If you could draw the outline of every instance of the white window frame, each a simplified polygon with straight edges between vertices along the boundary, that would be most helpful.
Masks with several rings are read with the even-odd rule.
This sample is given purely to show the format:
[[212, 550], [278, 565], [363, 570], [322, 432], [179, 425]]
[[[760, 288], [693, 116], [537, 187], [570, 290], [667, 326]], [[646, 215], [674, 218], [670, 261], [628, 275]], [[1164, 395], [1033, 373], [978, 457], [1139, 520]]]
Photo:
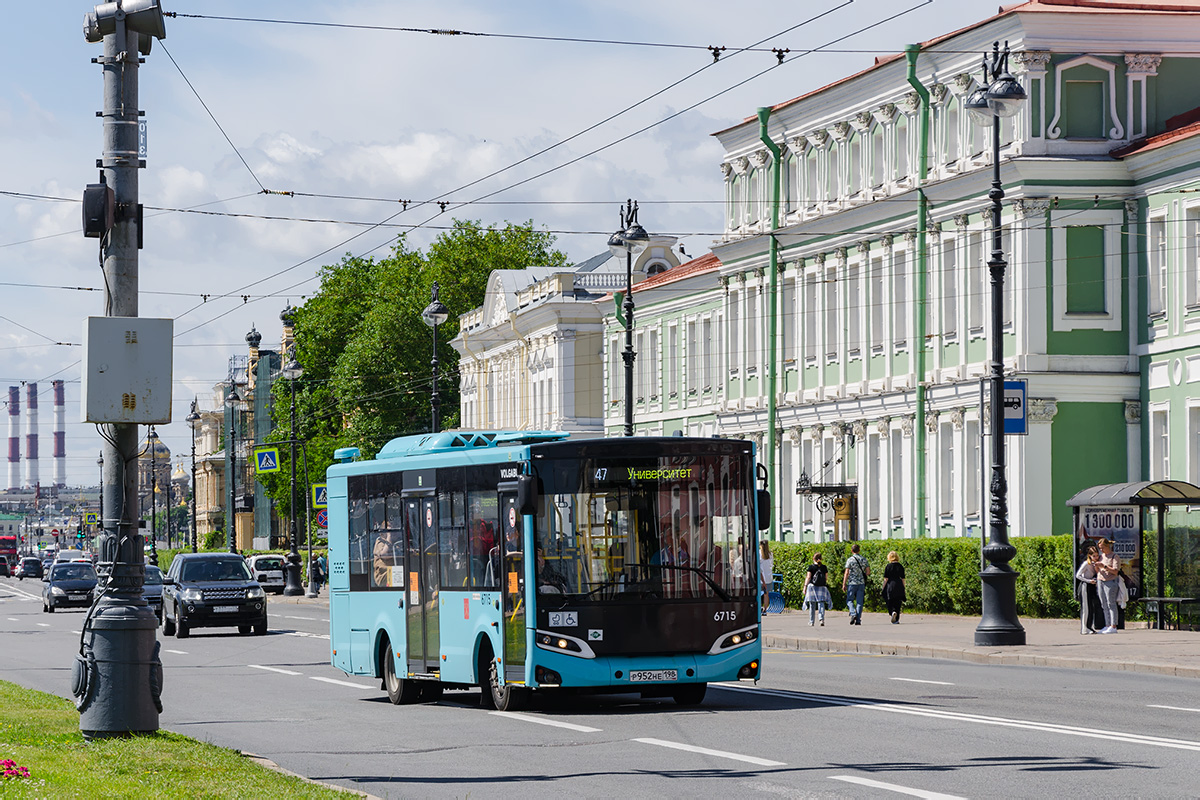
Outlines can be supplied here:
[[[1053, 243], [1053, 331], [1086, 330], [1120, 331], [1122, 324], [1121, 301], [1121, 238], [1122, 212], [1118, 210], [1052, 211], [1050, 221]], [[1099, 226], [1104, 233], [1104, 272], [1106, 313], [1067, 314], [1067, 272], [1066, 227]]]

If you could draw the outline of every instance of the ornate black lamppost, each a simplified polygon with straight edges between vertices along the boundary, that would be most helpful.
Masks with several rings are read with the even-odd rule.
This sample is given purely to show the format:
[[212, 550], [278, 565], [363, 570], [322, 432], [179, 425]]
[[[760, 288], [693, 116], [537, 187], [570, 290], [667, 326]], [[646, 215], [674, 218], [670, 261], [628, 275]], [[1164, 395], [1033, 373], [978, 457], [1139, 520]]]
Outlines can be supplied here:
[[626, 335], [626, 346], [622, 354], [625, 368], [625, 413], [624, 436], [633, 436], [634, 431], [633, 418], [633, 379], [636, 354], [633, 347], [633, 323], [634, 303], [632, 299], [632, 267], [633, 259], [644, 251], [649, 242], [649, 236], [637, 220], [638, 205], [630, 199], [620, 215], [620, 228], [609, 237], [608, 244], [611, 253], [617, 258], [625, 257], [627, 270], [626, 290], [623, 305], [623, 311]]
[[156, 498], [157, 485], [156, 454], [158, 437], [152, 426], [148, 433], [148, 446], [151, 457], [151, 478], [150, 543], [149, 563], [157, 567], [156, 524], [156, 509], [157, 505]]
[[1001, 220], [1003, 191], [1000, 173], [1001, 118], [1017, 115], [1027, 94], [1008, 70], [1008, 44], [1002, 50], [996, 41], [991, 55], [985, 54], [983, 60], [983, 80], [980, 87], [969, 96], [965, 106], [977, 124], [991, 124], [993, 180], [988, 195], [991, 201], [992, 249], [988, 264], [991, 280], [991, 341], [989, 410], [992, 461], [990, 487], [989, 540], [982, 553], [990, 564], [980, 573], [982, 582], [982, 619], [975, 632], [975, 644], [981, 646], [1025, 645], [1026, 634], [1018, 619], [1016, 603], [1016, 573], [1008, 563], [1016, 554], [1008, 536], [1005, 437], [1003, 423], [1003, 288], [1006, 265], [1003, 250]]
[[197, 552], [197, 496], [196, 473], [196, 428], [201, 418], [195, 397], [191, 404], [191, 409], [189, 414], [186, 418], [192, 433], [191, 452], [191, 548], [192, 553]]
[[99, 470], [99, 492], [98, 503], [99, 501], [98, 516], [99, 524], [97, 528], [97, 534], [95, 539], [99, 539], [98, 532], [104, 530], [104, 506], [103, 499], [104, 487], [103, 464], [104, 464], [103, 451], [100, 452], [97, 462]]
[[295, 383], [303, 373], [303, 369], [293, 355], [288, 363], [282, 368], [281, 374], [289, 383], [291, 396], [290, 411], [290, 487], [289, 502], [290, 506], [289, 539], [290, 549], [287, 557], [286, 584], [282, 594], [290, 596], [297, 596], [305, 593], [301, 580], [301, 569], [297, 535], [297, 509], [295, 487], [296, 439], [296, 398]]
[[439, 300], [439, 284], [435, 281], [432, 286], [432, 296], [431, 303], [423, 310], [421, 315], [424, 322], [433, 329], [433, 356], [431, 361], [432, 371], [431, 410], [431, 432], [436, 433], [440, 430], [440, 419], [439, 414], [440, 400], [438, 384], [437, 328], [449, 318], [449, 312], [445, 305]]
[[227, 446], [229, 454], [230, 473], [227, 482], [228, 486], [227, 521], [227, 546], [230, 553], [237, 553], [236, 541], [237, 484], [236, 425], [241, 399], [236, 390], [236, 384], [231, 377], [229, 384], [230, 390], [225, 399], [225, 403], [230, 413], [230, 422], [226, 434]]

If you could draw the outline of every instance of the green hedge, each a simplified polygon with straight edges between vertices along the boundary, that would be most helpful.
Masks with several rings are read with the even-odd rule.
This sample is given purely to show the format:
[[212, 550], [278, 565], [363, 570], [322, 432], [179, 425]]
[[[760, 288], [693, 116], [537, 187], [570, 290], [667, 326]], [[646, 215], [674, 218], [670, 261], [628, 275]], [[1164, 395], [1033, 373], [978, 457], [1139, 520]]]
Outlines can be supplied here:
[[[871, 540], [859, 542], [860, 552], [871, 564], [871, 575], [867, 588], [866, 607], [873, 612], [886, 610], [881, 595], [882, 577], [888, 551], [895, 550], [906, 571], [907, 611], [922, 613], [945, 613], [972, 616], [981, 614], [980, 541], [973, 538], [947, 539]], [[1030, 617], [1070, 618], [1078, 614], [1078, 605], [1073, 596], [1072, 539], [1070, 535], [1043, 537], [1022, 537], [1011, 540], [1017, 551], [1011, 565], [1019, 574], [1017, 585], [1018, 614]], [[794, 544], [772, 543], [775, 572], [782, 575], [783, 590], [788, 607], [800, 607], [803, 599], [801, 594], [805, 573], [814, 553], [820, 552], [830, 570], [829, 587], [835, 608], [845, 608], [845, 598], [841, 588], [843, 567], [850, 554], [851, 542]]]

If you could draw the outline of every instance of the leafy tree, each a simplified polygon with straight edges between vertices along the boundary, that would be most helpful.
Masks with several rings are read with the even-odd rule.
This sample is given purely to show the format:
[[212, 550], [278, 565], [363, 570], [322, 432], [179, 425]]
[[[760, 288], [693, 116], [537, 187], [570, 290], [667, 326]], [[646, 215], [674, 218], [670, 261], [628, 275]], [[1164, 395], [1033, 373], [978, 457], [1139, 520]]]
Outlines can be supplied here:
[[[438, 236], [425, 253], [411, 248], [403, 235], [385, 259], [345, 256], [341, 262], [320, 269], [321, 289], [295, 312], [295, 355], [306, 371], [296, 383], [297, 439], [307, 442], [307, 482], [303, 480], [304, 464], [297, 464], [297, 502], [302, 502], [306, 485], [321, 482], [337, 448], [359, 446], [364, 456], [372, 456], [393, 437], [428, 431], [430, 418], [432, 334], [420, 313], [430, 303], [432, 283], [439, 283], [439, 296], [451, 316], [437, 331], [442, 428], [457, 425], [459, 398], [457, 375], [458, 353], [448, 344], [458, 332], [458, 315], [482, 305], [489, 276], [493, 270], [547, 266], [566, 267], [571, 261], [553, 246], [555, 239], [549, 232], [534, 230], [532, 222], [484, 228], [478, 221], [454, 220], [452, 228]], [[291, 389], [286, 379], [274, 383], [272, 442], [289, 440]], [[282, 471], [260, 478], [284, 515], [290, 513], [288, 446], [281, 445]]]

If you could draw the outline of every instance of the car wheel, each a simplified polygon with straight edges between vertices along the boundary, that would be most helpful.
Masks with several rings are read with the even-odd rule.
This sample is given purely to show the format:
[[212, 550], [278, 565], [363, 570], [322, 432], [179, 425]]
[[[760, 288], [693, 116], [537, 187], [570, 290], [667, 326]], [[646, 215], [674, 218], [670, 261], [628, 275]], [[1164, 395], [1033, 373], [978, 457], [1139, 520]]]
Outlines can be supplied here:
[[267, 634], [268, 629], [268, 625], [266, 619], [254, 625], [254, 634], [258, 636], [262, 636]]
[[246, 635], [250, 633], [252, 629], [252, 625], [238, 625], [237, 628], [240, 635]]
[[397, 675], [395, 667], [395, 659], [389, 642], [386, 638], [381, 645], [381, 656], [383, 663], [383, 682], [390, 702], [396, 705], [415, 703], [420, 697], [420, 688], [414, 681], [402, 679]]
[[176, 626], [174, 620], [166, 616], [165, 609], [162, 614], [162, 618], [161, 622], [164, 636], [171, 636], [175, 634]]
[[182, 619], [176, 619], [176, 629], [175, 634], [176, 638], [181, 639], [187, 638], [189, 634], [189, 628], [186, 622]]
[[49, 613], [54, 613], [55, 609], [53, 601], [52, 600], [47, 603], [46, 611]]

